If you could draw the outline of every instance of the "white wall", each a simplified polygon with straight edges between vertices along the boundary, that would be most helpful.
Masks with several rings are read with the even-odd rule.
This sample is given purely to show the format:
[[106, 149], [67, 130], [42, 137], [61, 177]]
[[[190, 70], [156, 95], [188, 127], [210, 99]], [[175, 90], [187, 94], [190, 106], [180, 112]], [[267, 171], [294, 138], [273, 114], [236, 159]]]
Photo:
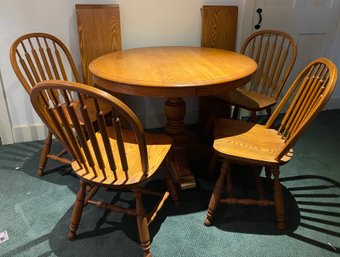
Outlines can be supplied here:
[[[10, 64], [9, 55], [9, 50], [11, 45], [14, 40], [25, 33], [34, 32], [48, 32], [58, 37], [69, 47], [78, 61], [79, 59], [76, 26], [76, 22], [74, 8], [74, 3], [89, 3], [94, 1], [58, 0], [59, 1], [51, 0], [1, 0], [0, 17], [0, 71], [2, 76], [4, 89], [8, 103], [8, 107], [12, 124], [13, 134], [15, 142], [44, 138], [44, 133], [41, 133], [42, 123], [31, 106], [28, 96], [15, 75]], [[112, 1], [101, 1], [104, 3], [112, 3]]]
[[[29, 99], [12, 70], [9, 59], [9, 49], [12, 42], [22, 34], [30, 32], [47, 32], [59, 38], [69, 47], [80, 71], [76, 23], [74, 7], [75, 3], [116, 3], [120, 5], [123, 49], [146, 46], [176, 45], [200, 46], [201, 22], [200, 9], [203, 4], [239, 5], [238, 41], [241, 41], [242, 28], [246, 30], [243, 26], [243, 21], [251, 19], [250, 17], [243, 17], [244, 7], [247, 0], [104, 0], [98, 1], [92, 0], [1, 0], [0, 17], [0, 71], [3, 79], [4, 89], [8, 102], [9, 111], [13, 129], [14, 140], [18, 142], [44, 138], [43, 125], [32, 109]], [[164, 126], [164, 99], [130, 97], [129, 104], [139, 116], [146, 127]], [[186, 123], [196, 122], [197, 116], [197, 98], [186, 98], [187, 108]], [[339, 54], [339, 47], [334, 52], [339, 65], [340, 61]], [[340, 31], [337, 37], [337, 42], [340, 42]], [[339, 98], [340, 92], [338, 88], [337, 93]]]
[[[237, 5], [238, 0], [115, 0], [103, 0], [99, 1], [91, 0], [56, 0], [1, 0], [0, 17], [0, 63], [0, 69], [3, 79], [4, 89], [7, 99], [15, 142], [32, 140], [44, 138], [44, 132], [42, 123], [32, 108], [27, 95], [12, 70], [9, 59], [9, 50], [12, 42], [22, 34], [32, 32], [46, 32], [54, 35], [61, 39], [70, 49], [79, 69], [79, 54], [74, 5], [78, 3], [88, 3], [99, 4], [116, 3], [120, 5], [123, 48], [129, 48], [145, 46], [174, 45], [183, 45], [200, 46], [200, 30], [201, 24], [200, 9], [203, 4], [224, 4]], [[164, 126], [164, 99], [155, 99], [130, 97], [129, 103], [139, 116], [146, 127]], [[187, 99], [187, 110], [186, 121], [190, 123], [196, 121], [197, 109], [196, 98]]]

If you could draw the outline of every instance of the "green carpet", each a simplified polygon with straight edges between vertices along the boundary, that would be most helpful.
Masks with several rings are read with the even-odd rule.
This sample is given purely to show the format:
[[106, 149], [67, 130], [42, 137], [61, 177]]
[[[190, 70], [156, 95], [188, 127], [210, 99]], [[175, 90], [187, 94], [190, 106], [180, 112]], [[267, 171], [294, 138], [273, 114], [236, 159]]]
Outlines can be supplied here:
[[[340, 252], [340, 168], [340, 110], [323, 112], [304, 134], [294, 149], [294, 157], [291, 162], [281, 168], [281, 181], [284, 188], [284, 194], [287, 230], [280, 232], [275, 227], [274, 211], [272, 207], [221, 206], [218, 210], [215, 224], [211, 227], [205, 227], [203, 223], [214, 180], [206, 176], [207, 160], [190, 164], [198, 182], [198, 188], [181, 192], [181, 205], [178, 209], [169, 200], [150, 227], [152, 242], [151, 249], [154, 256], [181, 256], [185, 257], [198, 256], [262, 256], [337, 256]], [[77, 241], [70, 242], [66, 238], [72, 207], [79, 184], [78, 179], [66, 171], [68, 167], [61, 167], [58, 162], [49, 161], [46, 175], [40, 178], [35, 175], [43, 141], [37, 141], [26, 143], [0, 146], [0, 232], [7, 231], [10, 239], [0, 244], [0, 256], [122, 256], [126, 257], [143, 256], [139, 245], [135, 217], [113, 213], [90, 206], [85, 208], [79, 228]], [[236, 193], [252, 194], [252, 188], [240, 183], [240, 178], [247, 177], [247, 167], [234, 167]], [[120, 195], [122, 205], [128, 206], [134, 204], [129, 193], [118, 195], [113, 192], [99, 192], [100, 197], [110, 202], [116, 201]], [[156, 179], [149, 184], [158, 186], [160, 180]], [[60, 148], [59, 143], [54, 143], [53, 148]], [[245, 186], [246, 191], [241, 190]]]

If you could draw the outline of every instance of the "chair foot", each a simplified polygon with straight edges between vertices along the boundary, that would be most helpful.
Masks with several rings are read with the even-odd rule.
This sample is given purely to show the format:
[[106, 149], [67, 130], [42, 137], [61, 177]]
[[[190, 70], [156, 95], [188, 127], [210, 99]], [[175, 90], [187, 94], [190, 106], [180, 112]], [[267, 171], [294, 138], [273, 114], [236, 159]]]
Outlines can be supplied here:
[[71, 221], [69, 227], [69, 231], [67, 237], [70, 240], [75, 240], [76, 236], [76, 232], [78, 228], [84, 206], [84, 204], [86, 189], [87, 184], [85, 182], [81, 181], [80, 182], [80, 187], [74, 204], [71, 217]]
[[279, 173], [280, 175], [279, 167], [272, 167], [272, 173], [274, 177], [274, 194], [275, 206], [275, 210], [277, 223], [277, 227], [280, 231], [281, 230], [285, 229], [285, 224], [284, 219], [285, 221], [284, 212], [284, 208], [283, 199], [282, 188], [279, 179]]
[[44, 176], [44, 169], [40, 169], [40, 167], [37, 171], [37, 176], [42, 177], [40, 176]]
[[144, 257], [152, 257], [152, 254], [151, 253], [145, 254], [144, 252]]
[[280, 230], [284, 230], [285, 229], [285, 225], [284, 221], [279, 221], [277, 224], [277, 229]]
[[213, 222], [212, 221], [212, 216], [211, 216], [208, 214], [204, 221], [204, 225], [207, 226], [211, 226]]
[[139, 190], [134, 191], [134, 192], [136, 204], [137, 224], [139, 234], [140, 242], [144, 255], [142, 256], [152, 256], [150, 250], [151, 244], [149, 230], [144, 208], [142, 201], [142, 194], [140, 190]]
[[68, 240], [73, 241], [76, 239], [76, 233], [73, 231], [69, 231], [67, 235]]

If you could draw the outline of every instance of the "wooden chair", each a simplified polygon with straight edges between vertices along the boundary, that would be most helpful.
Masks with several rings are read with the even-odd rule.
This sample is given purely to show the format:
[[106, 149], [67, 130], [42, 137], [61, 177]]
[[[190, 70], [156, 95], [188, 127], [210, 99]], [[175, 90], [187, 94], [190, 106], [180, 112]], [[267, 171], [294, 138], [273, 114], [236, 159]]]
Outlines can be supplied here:
[[[12, 67], [16, 75], [28, 94], [30, 95], [34, 86], [38, 83], [45, 80], [52, 79], [74, 80], [80, 83], [80, 78], [72, 57], [66, 46], [57, 37], [44, 33], [29, 33], [18, 38], [12, 45], [10, 51], [10, 58]], [[60, 157], [66, 153], [65, 149], [61, 152], [57, 154], [51, 153], [52, 133], [49, 131], [42, 149], [37, 175], [42, 176], [44, 173], [48, 158], [58, 161], [62, 163], [69, 164], [70, 160]]]
[[78, 32], [83, 80], [85, 84], [93, 85], [91, 75], [88, 68], [91, 61], [98, 57], [108, 53], [121, 50], [121, 39], [120, 16], [119, 5], [115, 4], [109, 5], [85, 4], [76, 4], [75, 7], [76, 11]]
[[[289, 161], [293, 157], [293, 152], [292, 148], [309, 124], [318, 114], [322, 109], [330, 97], [335, 87], [337, 76], [337, 70], [335, 65], [330, 61], [324, 58], [319, 58], [310, 63], [300, 72], [266, 124], [262, 125], [237, 120], [227, 119], [219, 119], [215, 121], [214, 138], [214, 149], [218, 155], [223, 161], [220, 174], [213, 191], [209, 204], [207, 216], [205, 220], [205, 225], [211, 225], [213, 220], [214, 213], [219, 203], [248, 205], [271, 206], [275, 206], [277, 224], [277, 228], [281, 230], [285, 228], [284, 218], [283, 197], [279, 177], [279, 167]], [[233, 192], [230, 169], [230, 163], [240, 163], [254, 166], [254, 170], [256, 178], [257, 191], [259, 195], [259, 199], [238, 199], [233, 196]], [[271, 174], [273, 174], [274, 180], [274, 200], [264, 198], [263, 190], [261, 186], [259, 174], [263, 166], [265, 168], [267, 179], [271, 181]], [[221, 192], [226, 187], [226, 197], [221, 197]], [[278, 129], [273, 128], [274, 124], [279, 124]], [[283, 117], [280, 114], [282, 110], [286, 111]], [[280, 123], [275, 122], [282, 120]]]
[[224, 100], [229, 104], [234, 106], [233, 118], [236, 119], [239, 114], [239, 108], [243, 108], [251, 112], [251, 121], [256, 122], [256, 111], [266, 110], [269, 117], [271, 114], [271, 107], [275, 105], [288, 77], [295, 62], [297, 51], [296, 41], [288, 34], [280, 31], [272, 30], [263, 30], [255, 33], [246, 39], [241, 49], [241, 53], [253, 58], [258, 64], [258, 68], [251, 82], [235, 91], [232, 91], [225, 94], [217, 95], [218, 98]]
[[[202, 19], [201, 44], [202, 47], [207, 47], [235, 51], [236, 49], [237, 26], [238, 12], [238, 6], [220, 6], [203, 6], [201, 10]], [[214, 118], [228, 117], [230, 114], [230, 106], [225, 104], [226, 101], [210, 96], [199, 97], [199, 121], [200, 127], [204, 128], [206, 134], [212, 131]]]
[[[66, 46], [59, 39], [52, 35], [45, 33], [29, 33], [18, 38], [12, 45], [10, 51], [10, 56], [11, 64], [16, 75], [28, 94], [30, 95], [35, 85], [42, 81], [51, 79], [72, 80], [80, 83], [80, 78], [74, 62], [70, 53]], [[56, 154], [51, 153], [52, 133], [49, 131], [42, 150], [38, 168], [37, 175], [42, 176], [44, 172], [48, 159], [52, 159], [68, 165], [71, 162], [67, 159], [61, 157], [67, 152], [64, 148], [60, 153]], [[96, 120], [94, 113], [95, 106], [87, 99], [88, 104], [87, 105], [91, 112], [90, 120]], [[106, 113], [111, 110], [107, 106], [103, 106]]]
[[[151, 256], [150, 249], [150, 239], [148, 226], [155, 218], [157, 213], [168, 197], [170, 192], [175, 201], [178, 202], [177, 192], [174, 184], [167, 169], [163, 170], [168, 189], [165, 193], [159, 193], [143, 187], [156, 172], [166, 157], [171, 147], [172, 140], [168, 135], [151, 134], [144, 132], [141, 123], [133, 112], [117, 98], [101, 90], [78, 83], [52, 80], [39, 83], [32, 91], [31, 96], [32, 105], [43, 121], [64, 145], [74, 158], [71, 165], [75, 173], [80, 179], [80, 188], [73, 209], [68, 236], [70, 240], [75, 239], [78, 226], [84, 207], [89, 204], [121, 213], [136, 216], [140, 240], [145, 256]], [[126, 208], [101, 201], [91, 200], [100, 187], [111, 188], [117, 190], [131, 190], [134, 194], [136, 201], [136, 209]], [[146, 215], [142, 201], [142, 193], [160, 196], [160, 200], [152, 213]], [[86, 101], [90, 98], [96, 108], [95, 113], [99, 130], [95, 132]], [[104, 103], [111, 106], [113, 121], [109, 127], [100, 106]], [[122, 119], [130, 125], [130, 129], [122, 129], [120, 125]], [[80, 117], [76, 114], [77, 110], [74, 101], [80, 104]], [[69, 117], [73, 124], [68, 122]]]

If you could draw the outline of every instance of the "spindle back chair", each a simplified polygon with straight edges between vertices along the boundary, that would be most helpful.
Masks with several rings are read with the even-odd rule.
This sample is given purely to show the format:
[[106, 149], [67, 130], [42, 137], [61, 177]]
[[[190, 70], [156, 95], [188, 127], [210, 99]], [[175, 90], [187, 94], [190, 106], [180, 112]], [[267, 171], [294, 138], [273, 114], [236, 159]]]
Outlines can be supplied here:
[[[81, 181], [80, 189], [74, 206], [68, 238], [75, 239], [83, 207], [89, 204], [132, 215], [137, 216], [137, 220], [141, 243], [145, 256], [150, 256], [150, 238], [148, 228], [148, 224], [154, 219], [156, 214], [167, 198], [170, 190], [177, 202], [175, 187], [166, 168], [164, 173], [169, 190], [162, 194], [142, 189], [142, 187], [157, 170], [162, 163], [171, 147], [171, 140], [170, 136], [145, 133], [139, 119], [123, 102], [111, 95], [101, 90], [78, 83], [52, 80], [40, 83], [34, 88], [31, 94], [31, 102], [39, 116], [64, 145], [74, 158], [71, 164], [74, 171]], [[92, 200], [92, 197], [100, 187], [129, 190], [133, 191], [136, 199], [136, 210]], [[161, 199], [151, 215], [146, 216], [140, 196], [143, 192], [161, 196]], [[91, 99], [95, 108], [96, 122], [99, 129], [96, 133], [85, 99]], [[108, 122], [101, 107], [108, 104], [111, 108], [112, 122]], [[80, 120], [74, 102], [80, 103]], [[121, 120], [129, 124], [129, 128], [121, 128]], [[87, 192], [84, 188], [92, 188]]]
[[242, 87], [236, 90], [226, 94], [217, 96], [220, 98], [235, 106], [233, 116], [235, 120], [239, 114], [239, 108], [243, 108], [251, 112], [251, 121], [256, 122], [256, 111], [266, 110], [269, 117], [271, 114], [271, 107], [275, 105], [282, 91], [295, 62], [297, 53], [297, 46], [295, 40], [288, 34], [284, 32], [275, 30], [263, 30], [254, 33], [247, 38], [243, 44], [240, 52], [254, 59], [258, 64], [258, 68], [251, 81]]
[[[292, 148], [310, 123], [319, 113], [326, 104], [335, 88], [337, 77], [337, 68], [332, 62], [324, 58], [318, 58], [307, 65], [298, 75], [268, 121], [265, 125], [254, 124], [239, 120], [223, 119], [216, 120], [214, 134], [214, 149], [219, 157], [223, 160], [220, 176], [216, 184], [210, 200], [207, 217], [205, 221], [205, 225], [211, 225], [214, 212], [219, 202], [230, 204], [257, 205], [275, 205], [277, 225], [278, 229], [285, 229], [282, 191], [279, 179], [279, 166], [285, 164], [292, 158], [293, 154]], [[249, 164], [253, 166], [256, 179], [257, 191], [259, 194], [259, 199], [237, 199], [233, 196], [230, 169], [230, 162]], [[264, 199], [263, 190], [261, 186], [259, 175], [262, 167], [265, 167], [267, 179], [270, 180], [272, 174], [274, 177], [274, 200]], [[225, 178], [227, 181], [226, 189], [227, 197], [221, 199], [221, 193], [224, 187], [224, 182]], [[284, 111], [283, 119], [281, 114]], [[278, 125], [277, 129], [274, 128]]]
[[[10, 59], [13, 70], [24, 88], [29, 95], [36, 84], [42, 81], [51, 79], [72, 80], [80, 83], [80, 77], [76, 68], [75, 64], [69, 51], [62, 41], [52, 35], [45, 33], [28, 33], [15, 40], [12, 45], [10, 51]], [[71, 161], [61, 156], [67, 152], [64, 150], [57, 154], [51, 154], [52, 134], [49, 130], [42, 149], [37, 175], [42, 176], [44, 173], [48, 158], [56, 160], [65, 164], [69, 164]]]

